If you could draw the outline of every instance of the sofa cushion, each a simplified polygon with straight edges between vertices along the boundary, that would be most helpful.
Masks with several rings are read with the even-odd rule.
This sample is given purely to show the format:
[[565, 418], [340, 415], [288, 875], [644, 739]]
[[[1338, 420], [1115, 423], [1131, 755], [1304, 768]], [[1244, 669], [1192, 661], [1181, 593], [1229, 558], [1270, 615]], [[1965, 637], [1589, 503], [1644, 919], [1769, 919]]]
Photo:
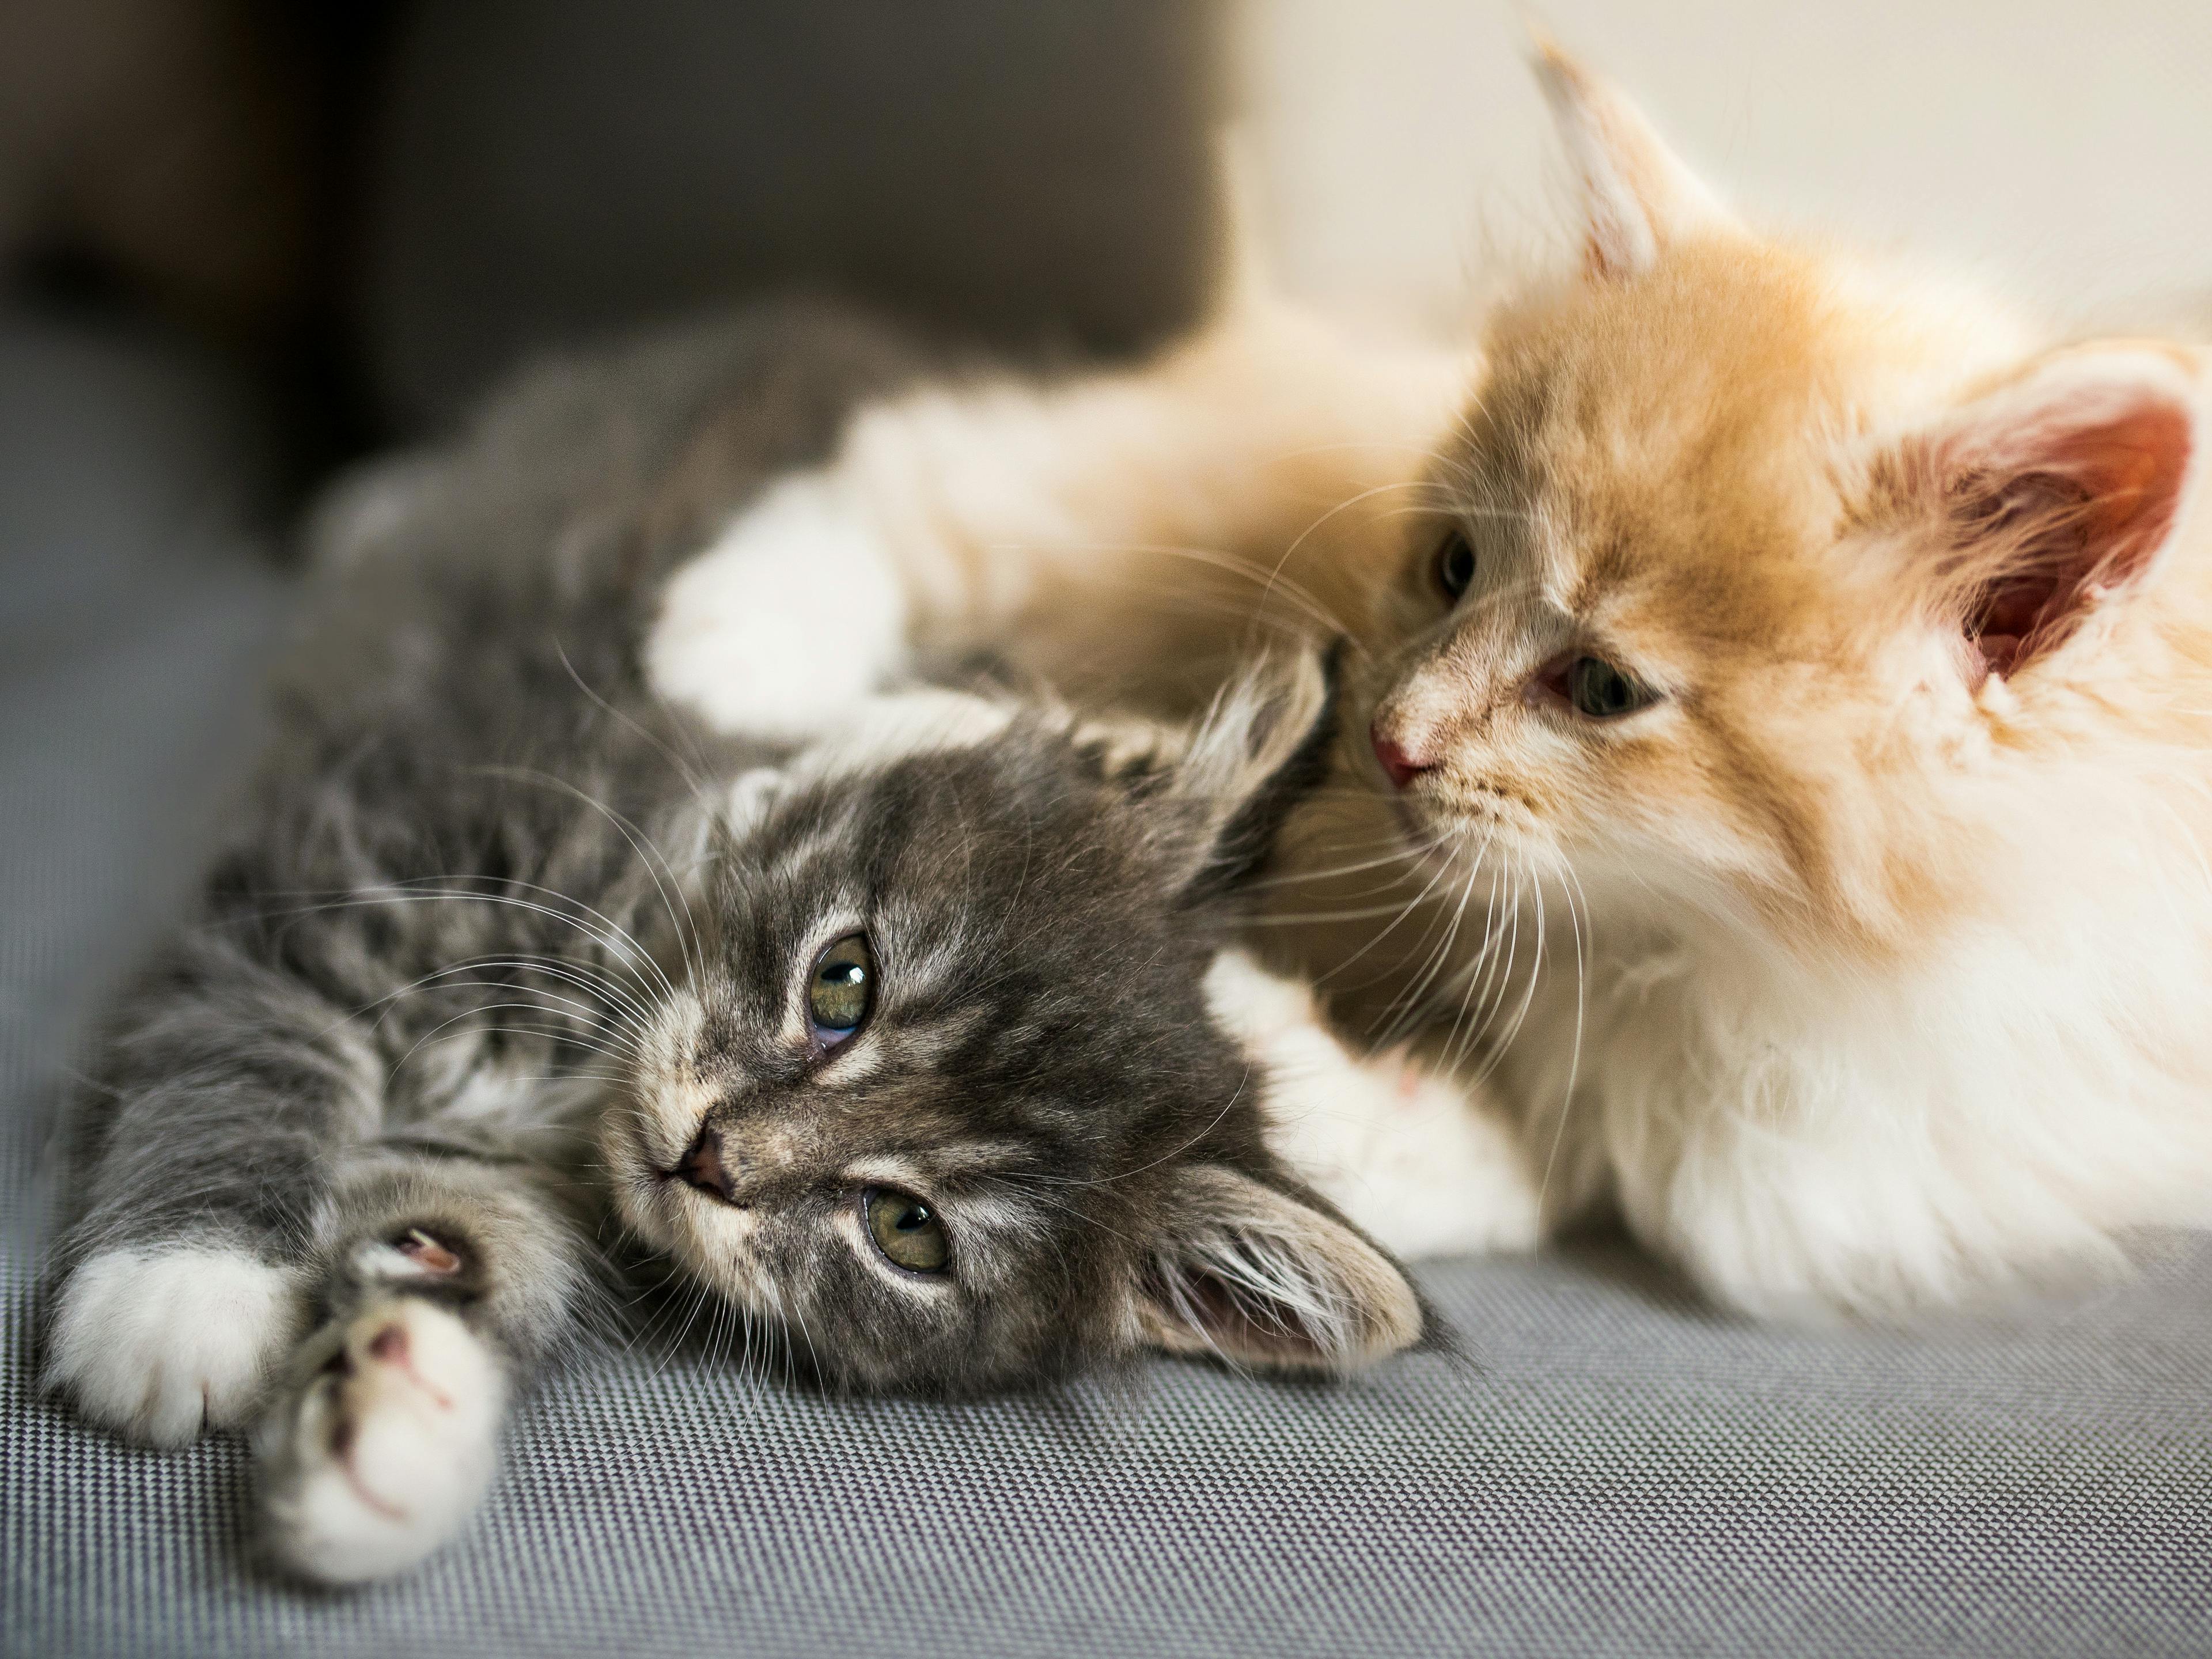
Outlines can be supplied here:
[[251, 550], [261, 441], [251, 410], [204, 369], [167, 352], [15, 320], [0, 331], [0, 1650], [10, 1655], [779, 1655], [2003, 1654], [2203, 1653], [2212, 1629], [2212, 1246], [2150, 1240], [2145, 1277], [2063, 1306], [1912, 1334], [1761, 1328], [1713, 1315], [1621, 1243], [1596, 1240], [1539, 1259], [1445, 1263], [1422, 1276], [1469, 1356], [1413, 1355], [1345, 1387], [1288, 1386], [1166, 1361], [1054, 1395], [957, 1407], [822, 1398], [746, 1372], [708, 1339], [610, 1355], [552, 1384], [521, 1413], [507, 1468], [475, 1528], [409, 1579], [340, 1596], [274, 1581], [252, 1556], [249, 1460], [235, 1437], [164, 1455], [112, 1443], [36, 1396], [30, 1348], [31, 1287], [46, 1206], [39, 1154], [72, 1049], [102, 986], [161, 924], [190, 879], [214, 800], [248, 751], [252, 684], [281, 611], [282, 587]]

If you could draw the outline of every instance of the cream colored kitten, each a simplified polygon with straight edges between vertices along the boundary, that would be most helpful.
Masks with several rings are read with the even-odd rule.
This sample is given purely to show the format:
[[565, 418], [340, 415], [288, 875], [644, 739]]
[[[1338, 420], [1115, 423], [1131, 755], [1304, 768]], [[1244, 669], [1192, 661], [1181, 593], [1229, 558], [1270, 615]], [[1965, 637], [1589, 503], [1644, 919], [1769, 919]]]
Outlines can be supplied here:
[[861, 411], [829, 463], [787, 481], [739, 516], [671, 582], [647, 658], [663, 694], [721, 724], [769, 710], [794, 736], [836, 725], [842, 705], [921, 653], [988, 647], [1065, 689], [1184, 710], [1206, 697], [1250, 647], [1283, 629], [1325, 638], [1359, 626], [1382, 572], [1364, 568], [1463, 395], [1471, 367], [1466, 352], [1364, 348], [1247, 286], [1201, 335], [1140, 369], [1042, 384], [1019, 378], [930, 386]]
[[1540, 1160], [1553, 1216], [1608, 1203], [1722, 1300], [1761, 1311], [1910, 1310], [2113, 1252], [2128, 1227], [2212, 1218], [2212, 884], [2202, 847], [2212, 817], [2212, 528], [2199, 501], [2207, 415], [2203, 363], [2182, 348], [2139, 341], [2051, 347], [1991, 304], [1820, 249], [1758, 240], [1727, 216], [1618, 96], [1554, 55], [1542, 67], [1585, 191], [1586, 268], [1529, 293], [1493, 320], [1481, 391], [1434, 473], [1457, 509], [1401, 544], [1401, 578], [1382, 607], [1385, 654], [1370, 682], [1375, 750], [1407, 824], [1504, 867], [1533, 988], [1517, 1037], [1498, 1048], [1496, 1091]]
[[[1288, 625], [1349, 625], [1365, 647], [1346, 775], [1364, 783], [1364, 840], [1314, 836], [1310, 882], [1286, 885], [1281, 921], [1350, 1017], [1412, 1030], [1504, 1135], [1449, 1152], [1436, 1115], [1372, 1126], [1376, 1153], [1332, 1190], [1387, 1239], [1540, 1192], [1548, 1223], [1610, 1208], [1723, 1303], [1765, 1312], [1908, 1312], [2116, 1255], [2129, 1228], [2212, 1218], [2212, 516], [2200, 501], [2208, 403], [2203, 359], [2157, 341], [2055, 344], [1989, 300], [1826, 248], [1756, 238], [1729, 216], [1613, 91], [1550, 53], [1540, 67], [1583, 186], [1586, 260], [1501, 309], [1462, 419], [1437, 418], [1432, 362], [1358, 359], [1297, 329], [1227, 331], [1152, 374], [1060, 390], [915, 400], [857, 425], [811, 511], [837, 547], [875, 550], [886, 634], [905, 641], [1012, 635], [1032, 660], [1179, 687], [1226, 635], [1217, 605], [1165, 627], [1127, 595], [1177, 574], [1162, 544], [1220, 549], [1241, 568], [1289, 572], [1271, 615]], [[714, 584], [773, 556], [744, 525], [674, 586], [653, 660], [665, 688], [705, 708], [766, 615]], [[1334, 514], [1319, 515], [1316, 471], [1275, 471], [1292, 453], [1346, 457]], [[1438, 1192], [1362, 1200], [1410, 1162], [1462, 1172]], [[1364, 422], [1383, 447], [1332, 450]]]

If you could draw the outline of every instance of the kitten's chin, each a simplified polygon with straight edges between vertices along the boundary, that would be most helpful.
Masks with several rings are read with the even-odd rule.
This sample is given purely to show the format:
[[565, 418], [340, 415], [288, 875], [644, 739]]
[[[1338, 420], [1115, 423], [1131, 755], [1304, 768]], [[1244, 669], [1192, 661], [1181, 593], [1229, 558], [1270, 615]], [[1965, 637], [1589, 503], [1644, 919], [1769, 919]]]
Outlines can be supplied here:
[[1440, 879], [1454, 865], [1460, 851], [1459, 837], [1453, 827], [1435, 825], [1401, 794], [1394, 798], [1392, 816], [1398, 836], [1408, 859], [1407, 873], [1418, 880]]

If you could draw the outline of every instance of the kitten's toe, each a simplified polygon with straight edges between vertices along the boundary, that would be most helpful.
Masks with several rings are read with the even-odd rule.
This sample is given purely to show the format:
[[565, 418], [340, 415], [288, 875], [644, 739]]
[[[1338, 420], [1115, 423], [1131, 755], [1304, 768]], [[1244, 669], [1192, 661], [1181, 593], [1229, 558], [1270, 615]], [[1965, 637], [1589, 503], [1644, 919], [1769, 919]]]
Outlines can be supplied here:
[[369, 1304], [343, 1328], [324, 1332], [302, 1354], [302, 1370], [313, 1369], [298, 1390], [264, 1425], [261, 1449], [267, 1537], [276, 1558], [301, 1576], [327, 1583], [356, 1583], [387, 1577], [413, 1566], [459, 1530], [477, 1507], [494, 1471], [505, 1395], [504, 1376], [489, 1350], [454, 1316], [416, 1296], [395, 1296]]
[[304, 1317], [295, 1274], [241, 1251], [208, 1245], [179, 1245], [157, 1249], [118, 1249], [93, 1255], [71, 1273], [61, 1293], [52, 1332], [45, 1382], [88, 1420], [134, 1441], [166, 1448], [182, 1446], [207, 1429], [237, 1426], [248, 1419], [277, 1357], [291, 1341]]

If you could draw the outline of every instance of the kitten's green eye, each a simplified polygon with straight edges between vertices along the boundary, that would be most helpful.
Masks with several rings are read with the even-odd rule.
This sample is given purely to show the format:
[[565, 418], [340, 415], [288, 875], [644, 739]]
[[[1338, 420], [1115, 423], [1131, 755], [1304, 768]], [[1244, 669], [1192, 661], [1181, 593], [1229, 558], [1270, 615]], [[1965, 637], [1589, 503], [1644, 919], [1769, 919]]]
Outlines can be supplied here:
[[860, 1027], [872, 1008], [877, 975], [875, 960], [865, 935], [856, 933], [839, 939], [824, 950], [812, 968], [808, 988], [808, 1011], [817, 1038], [830, 1044], [842, 1040]]
[[888, 1188], [868, 1188], [862, 1195], [864, 1220], [872, 1240], [888, 1261], [905, 1270], [922, 1273], [943, 1273], [951, 1253], [944, 1226], [931, 1206], [914, 1195]]
[[1477, 570], [1476, 555], [1465, 534], [1455, 530], [1449, 534], [1435, 555], [1433, 564], [1435, 580], [1448, 600], [1456, 603], [1471, 585]]
[[1658, 701], [1658, 696], [1611, 663], [1594, 657], [1584, 656], [1575, 659], [1567, 670], [1565, 690], [1570, 702], [1577, 712], [1589, 718], [1601, 720], [1615, 718], [1638, 711]]

